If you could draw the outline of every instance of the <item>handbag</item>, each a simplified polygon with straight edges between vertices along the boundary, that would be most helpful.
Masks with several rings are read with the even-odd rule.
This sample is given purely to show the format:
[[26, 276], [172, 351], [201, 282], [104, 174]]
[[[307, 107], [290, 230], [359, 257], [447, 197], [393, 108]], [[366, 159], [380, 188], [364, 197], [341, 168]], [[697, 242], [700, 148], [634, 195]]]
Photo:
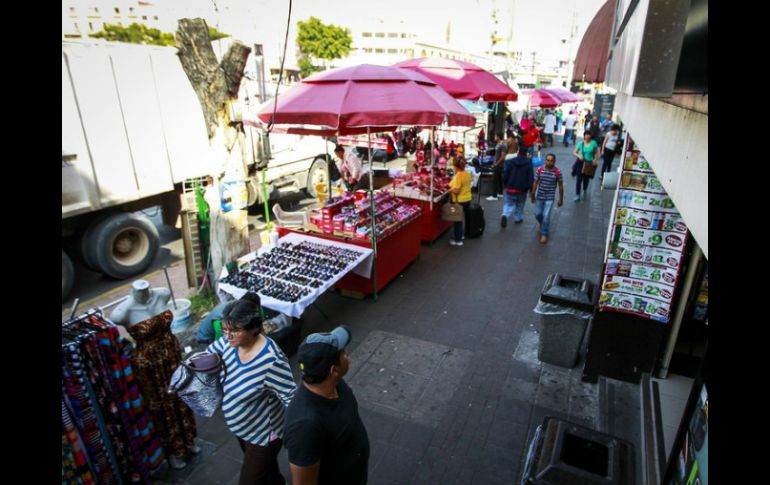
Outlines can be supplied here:
[[219, 354], [204, 352], [197, 352], [181, 362], [173, 374], [167, 390], [168, 394], [176, 394], [195, 414], [210, 418], [221, 405], [223, 398], [223, 388], [220, 379], [220, 372], [224, 369], [224, 378], [226, 379], [227, 372], [221, 357]]
[[[585, 161], [582, 166], [581, 173], [585, 176], [590, 177], [594, 177], [598, 164], [590, 161]], [[585, 149], [584, 145], [581, 145], [581, 150], [583, 154], [583, 158], [585, 158], [585, 153], [584, 149]]]
[[443, 205], [441, 211], [441, 216], [442, 220], [450, 222], [462, 222], [464, 218], [464, 213], [462, 205], [454, 201], [454, 194], [452, 194], [452, 200], [451, 200]]

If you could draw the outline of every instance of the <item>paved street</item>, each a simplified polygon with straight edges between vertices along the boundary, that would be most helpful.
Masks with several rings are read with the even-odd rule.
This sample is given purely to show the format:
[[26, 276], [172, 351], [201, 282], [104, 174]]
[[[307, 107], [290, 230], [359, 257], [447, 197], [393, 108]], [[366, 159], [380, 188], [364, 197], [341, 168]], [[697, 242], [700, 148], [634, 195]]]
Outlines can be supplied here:
[[[465, 247], [450, 246], [448, 232], [432, 245], [423, 245], [421, 256], [384, 290], [377, 301], [348, 299], [329, 291], [317, 301], [330, 320], [311, 310], [305, 314], [302, 335], [344, 324], [352, 328], [351, 369], [346, 379], [356, 394], [371, 444], [370, 484], [511, 484], [517, 480], [531, 435], [546, 415], [562, 417], [602, 430], [609, 427], [619, 434], [630, 432], [608, 418], [600, 398], [600, 385], [580, 382], [582, 363], [570, 370], [540, 363], [537, 359], [539, 320], [533, 310], [547, 274], [556, 272], [599, 281], [613, 192], [600, 190], [598, 178], [591, 183], [589, 199], [574, 203], [574, 181], [569, 174], [573, 158], [557, 136], [554, 151], [565, 181], [564, 207], [554, 209], [549, 243], [541, 246], [531, 203], [526, 203], [524, 223], [500, 228], [502, 201], [483, 201], [487, 227], [482, 239], [466, 239]], [[198, 436], [202, 451], [186, 469], [159, 476], [157, 483], [236, 484], [242, 455], [234, 436], [227, 429], [219, 412], [213, 418], [199, 419]], [[620, 395], [632, 388], [619, 385], [613, 399], [633, 407], [633, 397]], [[278, 458], [285, 477], [290, 479], [285, 449]], [[298, 383], [295, 358], [291, 359]]]

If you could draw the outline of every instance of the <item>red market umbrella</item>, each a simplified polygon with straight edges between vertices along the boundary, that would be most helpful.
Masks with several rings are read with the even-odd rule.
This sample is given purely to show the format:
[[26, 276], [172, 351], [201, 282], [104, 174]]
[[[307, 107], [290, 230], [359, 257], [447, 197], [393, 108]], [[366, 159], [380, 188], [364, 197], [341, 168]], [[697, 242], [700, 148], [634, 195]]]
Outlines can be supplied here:
[[574, 70], [572, 74], [572, 80], [578, 82], [599, 83], [604, 82], [608, 60], [617, 0], [608, 0], [597, 13], [586, 30], [578, 50], [575, 60]]
[[483, 97], [484, 101], [517, 101], [518, 95], [512, 89], [489, 72], [474, 64], [457, 60], [445, 59], [417, 58], [394, 64], [393, 67], [419, 72], [434, 81], [448, 93], [455, 98], [460, 99], [477, 100]]
[[545, 90], [550, 94], [558, 99], [562, 103], [576, 103], [582, 100], [570, 91], [564, 88], [556, 87], [546, 87]]
[[561, 102], [554, 94], [550, 93], [544, 89], [537, 89], [533, 90], [524, 90], [523, 93], [530, 95], [530, 107], [552, 108], [561, 104]]
[[445, 122], [453, 126], [475, 126], [475, 117], [431, 80], [419, 74], [385, 66], [364, 65], [329, 70], [309, 77], [280, 95], [276, 108], [274, 100], [269, 101], [258, 107], [257, 116], [262, 123], [268, 124], [275, 113], [274, 123], [278, 131], [329, 136], [366, 133], [368, 128], [375, 128], [379, 131], [392, 131], [397, 125], [416, 126], [437, 126]]

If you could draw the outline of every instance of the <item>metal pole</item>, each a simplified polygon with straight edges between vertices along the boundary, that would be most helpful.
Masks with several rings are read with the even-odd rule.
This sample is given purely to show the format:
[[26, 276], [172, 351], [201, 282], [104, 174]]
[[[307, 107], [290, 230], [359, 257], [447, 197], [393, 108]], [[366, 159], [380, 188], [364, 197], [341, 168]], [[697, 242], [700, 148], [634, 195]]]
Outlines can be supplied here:
[[75, 318], [74, 317], [75, 314], [80, 301], [80, 299], [79, 298], [75, 298], [71, 311], [71, 313], [69, 319]]
[[163, 270], [168, 284], [174, 309], [177, 309], [177, 307], [174, 295], [169, 276], [168, 277], [167, 266], [163, 266]]
[[373, 182], [373, 165], [371, 147], [370, 127], [367, 126], [367, 135], [368, 155], [370, 168], [369, 172], [370, 190], [370, 202], [371, 224], [371, 241], [374, 254], [373, 277], [373, 297], [376, 302], [377, 300], [377, 276], [376, 278], [377, 253], [376, 234], [375, 230], [376, 226], [375, 221], [375, 208]]
[[266, 169], [262, 169], [262, 188], [264, 208], [267, 227], [268, 234], [272, 229], [272, 225], [270, 219], [270, 215], [268, 197], [266, 189]]
[[[329, 155], [328, 150], [328, 144], [329, 140], [328, 137], [324, 137], [325, 142], [325, 152], [327, 164], [327, 178], [328, 198], [331, 199], [332, 197], [332, 188], [331, 184], [332, 184], [330, 172], [330, 163], [334, 163]], [[315, 191], [315, 186], [314, 189]]]
[[[430, 210], [433, 210], [434, 186], [434, 156], [432, 152], [431, 154], [430, 177], [430, 184], [431, 182], [430, 191]], [[435, 127], [431, 127], [431, 135], [433, 139], [435, 132]]]
[[682, 291], [679, 297], [679, 301], [673, 317], [671, 330], [666, 347], [660, 370], [657, 377], [663, 379], [667, 378], [670, 363], [675, 347], [687, 304], [693, 285], [699, 260], [702, 253], [700, 247], [696, 244], [689, 262], [689, 265], [685, 279], [682, 286]]

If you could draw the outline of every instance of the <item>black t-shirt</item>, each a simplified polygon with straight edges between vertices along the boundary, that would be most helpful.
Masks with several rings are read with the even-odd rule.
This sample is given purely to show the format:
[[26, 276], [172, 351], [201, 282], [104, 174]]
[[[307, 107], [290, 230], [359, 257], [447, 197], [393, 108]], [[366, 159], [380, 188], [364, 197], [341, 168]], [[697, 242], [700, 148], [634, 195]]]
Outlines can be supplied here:
[[337, 386], [339, 399], [327, 399], [311, 392], [301, 383], [286, 413], [284, 442], [288, 452], [290, 463], [299, 466], [310, 466], [320, 461], [319, 484], [354, 485], [366, 483], [368, 475], [369, 442], [365, 427], [359, 415], [357, 402], [350, 388], [343, 380]]

